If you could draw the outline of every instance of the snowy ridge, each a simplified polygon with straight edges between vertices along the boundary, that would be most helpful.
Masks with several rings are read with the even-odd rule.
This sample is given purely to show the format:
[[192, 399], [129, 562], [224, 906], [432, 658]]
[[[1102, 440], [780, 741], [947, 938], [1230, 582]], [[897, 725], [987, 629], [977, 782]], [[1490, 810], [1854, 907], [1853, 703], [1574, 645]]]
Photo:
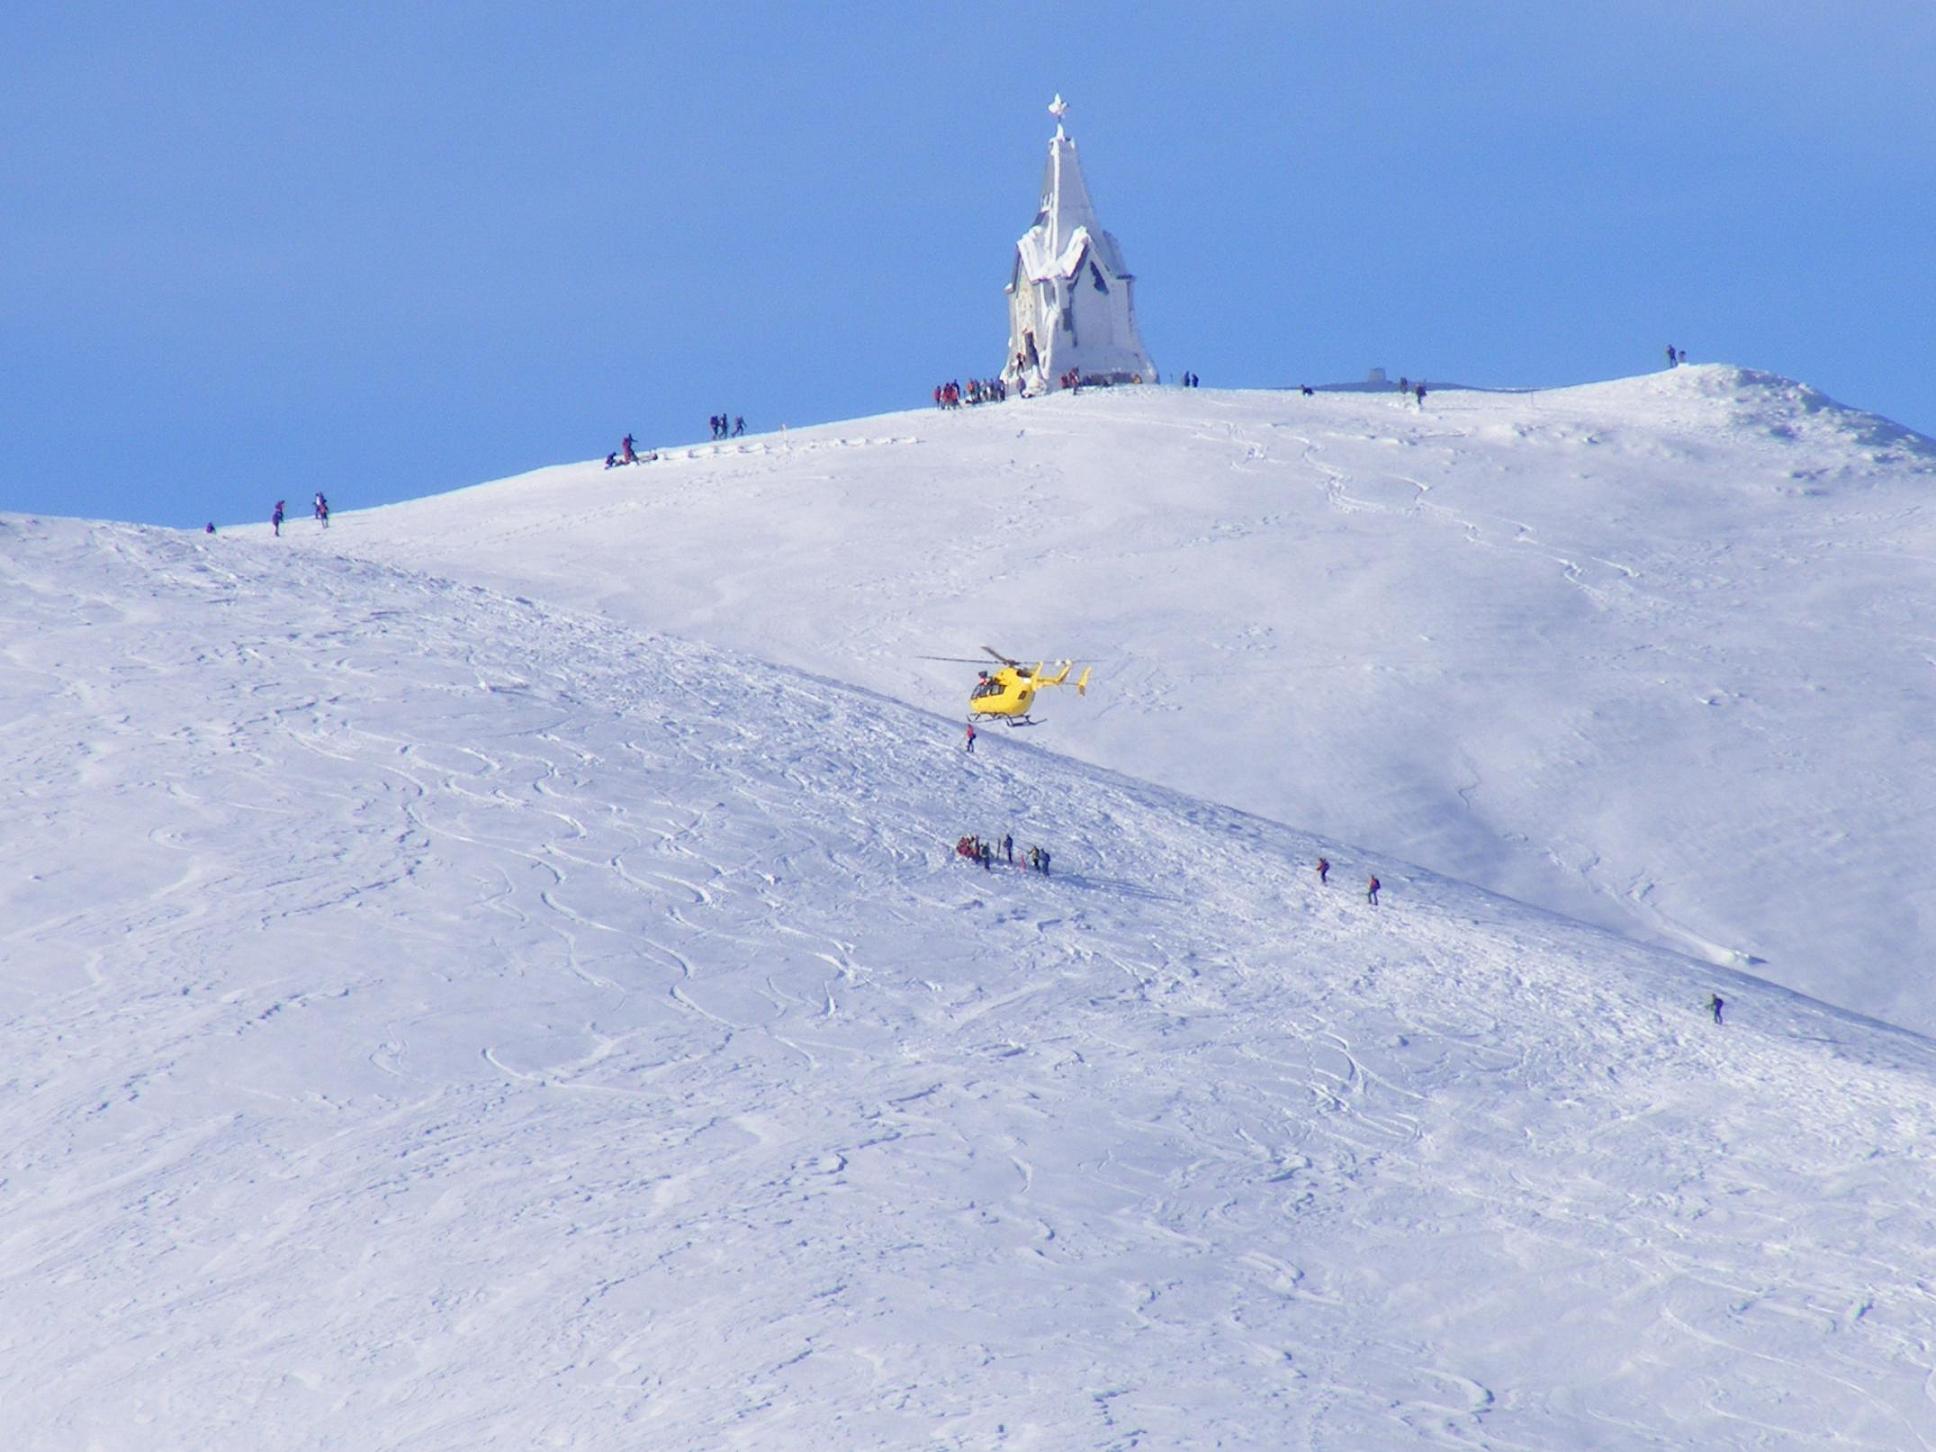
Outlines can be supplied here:
[[1055, 702], [1045, 745], [1133, 775], [1379, 849], [1516, 898], [1757, 973], [1818, 997], [1927, 1031], [1936, 1029], [1936, 996], [1920, 968], [1936, 944], [1936, 850], [1921, 803], [1936, 772], [1936, 656], [1926, 623], [1936, 616], [1936, 443], [1774, 375], [1712, 364], [1571, 389], [1515, 394], [1432, 391], [1423, 409], [1398, 396], [1129, 389], [863, 420], [684, 449], [643, 469], [572, 466], [342, 518], [328, 536], [299, 529], [286, 547], [356, 553], [701, 639], [951, 714], [966, 691], [961, 668], [920, 661], [992, 644], [1010, 654], [1096, 657], [1098, 686], [1087, 703]]
[[[1936, 1441], [1927, 1260], [1936, 1054], [1927, 1040], [1411, 868], [989, 733], [971, 761], [944, 719], [727, 652], [323, 549], [321, 531], [280, 542], [0, 519], [5, 797], [5, 1298], [0, 1443], [31, 1448], [907, 1447], [1925, 1447]], [[971, 868], [948, 851], [958, 832], [1008, 829], [1057, 849], [1055, 877]], [[1717, 1029], [1700, 1004], [1718, 986], [1733, 1022]], [[1358, 890], [1370, 870], [1387, 884], [1378, 910]]]

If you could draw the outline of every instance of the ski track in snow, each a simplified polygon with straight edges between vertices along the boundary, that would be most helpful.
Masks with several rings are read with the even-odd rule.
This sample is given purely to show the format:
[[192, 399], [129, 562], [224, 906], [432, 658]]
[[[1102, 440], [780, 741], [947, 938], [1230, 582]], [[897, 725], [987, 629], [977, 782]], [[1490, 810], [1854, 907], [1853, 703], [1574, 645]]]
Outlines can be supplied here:
[[[967, 759], [949, 722], [710, 649], [375, 564], [144, 530], [0, 520], [8, 863], [0, 941], [8, 1031], [0, 1444], [30, 1448], [383, 1447], [1931, 1447], [1929, 1279], [1935, 1054], [1925, 1040], [1237, 812], [1093, 770], [994, 732]], [[967, 866], [953, 838], [1008, 829], [1056, 848], [1055, 876]], [[1339, 508], [1381, 508], [1331, 444], [1300, 444], [1336, 475]], [[1730, 1024], [1704, 1022], [1695, 983], [1727, 993]], [[1445, 514], [1446, 527], [1514, 546], [1497, 524]], [[1276, 444], [1228, 435], [1246, 465]]]

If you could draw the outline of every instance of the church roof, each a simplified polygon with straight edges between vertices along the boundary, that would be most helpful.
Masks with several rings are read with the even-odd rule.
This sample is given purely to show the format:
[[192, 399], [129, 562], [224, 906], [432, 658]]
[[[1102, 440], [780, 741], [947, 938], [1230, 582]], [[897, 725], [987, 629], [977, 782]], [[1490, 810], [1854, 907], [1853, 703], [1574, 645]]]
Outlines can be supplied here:
[[1033, 227], [1018, 243], [1023, 268], [1031, 279], [1073, 275], [1083, 264], [1087, 252], [1092, 248], [1104, 269], [1117, 278], [1126, 276], [1120, 249], [1114, 237], [1100, 226], [1080, 165], [1076, 144], [1067, 134], [1060, 118], [1066, 109], [1059, 96], [1051, 110], [1057, 117], [1057, 132], [1051, 140], [1043, 178], [1041, 203]]

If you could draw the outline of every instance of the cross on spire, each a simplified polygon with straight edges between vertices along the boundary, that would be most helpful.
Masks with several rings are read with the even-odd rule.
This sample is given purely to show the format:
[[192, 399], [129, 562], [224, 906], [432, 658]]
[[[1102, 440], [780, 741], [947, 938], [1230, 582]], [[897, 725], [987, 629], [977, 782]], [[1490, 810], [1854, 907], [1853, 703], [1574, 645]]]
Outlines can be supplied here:
[[1067, 104], [1058, 92], [1048, 107], [1048, 111], [1056, 120], [1058, 128], [1058, 135], [1064, 134], [1063, 125], [1063, 119], [1069, 108]]

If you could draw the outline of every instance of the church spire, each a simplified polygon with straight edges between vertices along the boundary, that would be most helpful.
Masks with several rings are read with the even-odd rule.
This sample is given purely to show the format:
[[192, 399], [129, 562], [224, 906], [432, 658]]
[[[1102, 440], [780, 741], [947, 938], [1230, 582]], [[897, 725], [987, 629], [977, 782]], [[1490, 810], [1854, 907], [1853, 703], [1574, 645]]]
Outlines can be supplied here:
[[1066, 131], [1067, 104], [1058, 92], [1048, 109], [1057, 126], [1049, 145], [1038, 211], [1033, 226], [1018, 242], [1008, 293], [1011, 322], [1009, 354], [1003, 377], [1030, 393], [1058, 389], [1069, 376], [1096, 383], [1156, 382], [1156, 370], [1137, 333], [1132, 297], [1133, 276], [1126, 270], [1118, 243], [1099, 223], [1082, 173], [1075, 142]]

